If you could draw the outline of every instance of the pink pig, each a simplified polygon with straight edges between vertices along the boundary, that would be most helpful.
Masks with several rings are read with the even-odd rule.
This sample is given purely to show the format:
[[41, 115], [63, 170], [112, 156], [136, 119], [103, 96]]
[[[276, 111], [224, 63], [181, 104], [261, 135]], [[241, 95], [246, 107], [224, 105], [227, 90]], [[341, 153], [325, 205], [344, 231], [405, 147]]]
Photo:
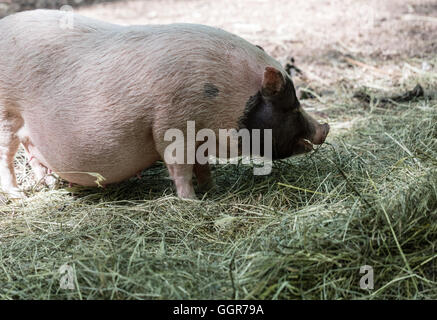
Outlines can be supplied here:
[[[183, 24], [136, 26], [125, 27], [102, 22], [74, 14], [51, 10], [37, 10], [15, 14], [0, 20], [0, 176], [2, 189], [11, 197], [22, 197], [14, 174], [13, 160], [20, 143], [24, 146], [37, 180], [45, 180], [49, 169], [69, 182], [87, 186], [96, 186], [96, 173], [104, 177], [104, 184], [116, 183], [129, 178], [164, 157], [165, 149], [170, 143], [163, 138], [167, 129], [176, 128], [185, 132], [187, 121], [195, 121], [197, 130], [208, 128], [216, 131], [220, 128], [273, 129], [273, 160], [312, 150], [312, 144], [323, 144], [329, 130], [328, 124], [319, 124], [304, 111], [298, 102], [292, 82], [280, 64], [260, 48], [237, 36], [216, 28], [201, 25]], [[191, 178], [196, 175], [200, 186], [212, 185], [209, 164], [166, 164], [181, 198], [196, 198]], [[72, 26], [65, 28], [65, 15], [71, 15]]]

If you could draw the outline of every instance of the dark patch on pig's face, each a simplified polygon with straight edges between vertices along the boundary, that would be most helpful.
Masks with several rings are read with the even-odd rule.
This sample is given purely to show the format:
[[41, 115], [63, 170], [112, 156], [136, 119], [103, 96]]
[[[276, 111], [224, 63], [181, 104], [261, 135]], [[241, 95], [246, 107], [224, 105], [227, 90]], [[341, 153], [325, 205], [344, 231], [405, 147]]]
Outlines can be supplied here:
[[205, 83], [204, 88], [204, 97], [212, 99], [218, 96], [219, 92], [219, 90], [214, 84], [210, 83]]
[[264, 48], [258, 45], [255, 45], [256, 47], [263, 51], [266, 51], [263, 49]]
[[287, 158], [291, 156], [309, 151], [306, 146], [302, 143], [302, 139], [309, 139], [314, 135], [315, 129], [313, 125], [307, 121], [301, 111], [300, 104], [296, 96], [295, 90], [291, 81], [287, 76], [284, 89], [278, 96], [271, 98], [266, 98], [260, 91], [255, 95], [249, 98], [246, 105], [245, 113], [241, 118], [239, 122], [240, 128], [247, 128], [250, 132], [254, 129], [261, 129], [261, 153], [264, 149], [264, 142], [263, 129], [272, 129], [272, 156], [273, 160]]

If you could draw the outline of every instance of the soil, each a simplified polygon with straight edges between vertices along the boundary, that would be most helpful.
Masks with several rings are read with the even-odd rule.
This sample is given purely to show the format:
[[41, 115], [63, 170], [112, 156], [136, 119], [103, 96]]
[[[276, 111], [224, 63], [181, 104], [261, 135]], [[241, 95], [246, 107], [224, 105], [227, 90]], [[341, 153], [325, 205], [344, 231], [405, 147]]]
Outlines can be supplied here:
[[[377, 68], [387, 68], [385, 72], [399, 71], [403, 60], [417, 58], [424, 60], [435, 57], [437, 50], [437, 1], [425, 0], [333, 0], [329, 1], [311, 0], [239, 0], [207, 1], [193, 0], [148, 0], [144, 1], [121, 1], [101, 4], [76, 10], [85, 15], [121, 24], [161, 24], [179, 22], [199, 23], [216, 26], [237, 34], [261, 47], [284, 64], [292, 57], [296, 60], [296, 65], [301, 67], [316, 79], [326, 84], [341, 80], [341, 69], [352, 65], [343, 59], [347, 56], [359, 61], [372, 61], [372, 65]], [[436, 66], [430, 64], [430, 68], [435, 70]]]

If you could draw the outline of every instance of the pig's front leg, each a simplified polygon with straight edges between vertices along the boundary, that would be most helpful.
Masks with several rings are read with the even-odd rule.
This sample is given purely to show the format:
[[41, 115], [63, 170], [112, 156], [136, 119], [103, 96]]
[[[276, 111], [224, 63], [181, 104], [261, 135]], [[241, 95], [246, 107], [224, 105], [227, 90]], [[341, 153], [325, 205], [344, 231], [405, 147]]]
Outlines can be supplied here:
[[204, 164], [200, 164], [196, 162], [196, 163], [193, 168], [194, 173], [197, 179], [199, 190], [202, 192], [206, 192], [213, 188], [214, 187], [214, 183], [212, 179], [210, 167], [209, 163]]
[[197, 199], [194, 189], [192, 181], [193, 173], [193, 165], [185, 164], [166, 164], [170, 175], [176, 187], [177, 193], [180, 198], [187, 199]]

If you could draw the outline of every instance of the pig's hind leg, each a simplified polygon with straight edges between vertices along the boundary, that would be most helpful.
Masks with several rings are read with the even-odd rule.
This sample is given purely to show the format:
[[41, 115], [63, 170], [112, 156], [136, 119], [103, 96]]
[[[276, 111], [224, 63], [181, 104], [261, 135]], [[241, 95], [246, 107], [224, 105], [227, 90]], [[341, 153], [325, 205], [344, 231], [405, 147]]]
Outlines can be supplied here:
[[13, 112], [9, 111], [0, 104], [0, 179], [2, 191], [6, 193], [11, 198], [24, 198], [24, 193], [20, 191], [17, 185], [16, 177], [14, 167], [14, 158], [20, 143], [19, 139], [16, 133], [22, 125], [23, 121], [21, 117]]
[[31, 151], [29, 139], [25, 138], [20, 142], [23, 144], [25, 150], [28, 163], [31, 167], [35, 177], [36, 183], [43, 183], [50, 187], [54, 186], [57, 180], [54, 176], [51, 175], [51, 171], [43, 165], [42, 165], [38, 159], [33, 156]]

